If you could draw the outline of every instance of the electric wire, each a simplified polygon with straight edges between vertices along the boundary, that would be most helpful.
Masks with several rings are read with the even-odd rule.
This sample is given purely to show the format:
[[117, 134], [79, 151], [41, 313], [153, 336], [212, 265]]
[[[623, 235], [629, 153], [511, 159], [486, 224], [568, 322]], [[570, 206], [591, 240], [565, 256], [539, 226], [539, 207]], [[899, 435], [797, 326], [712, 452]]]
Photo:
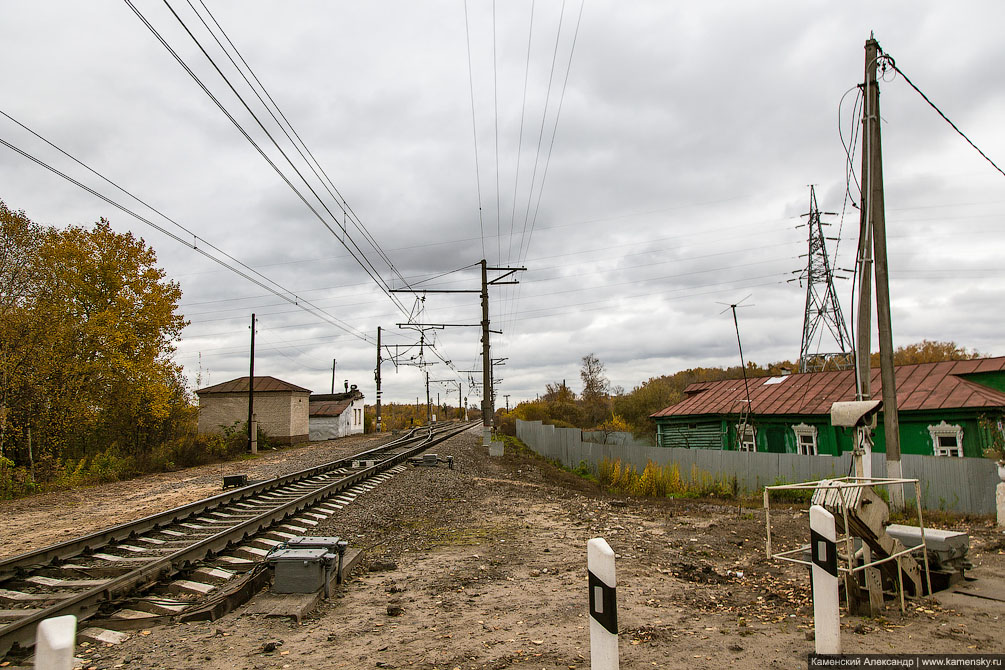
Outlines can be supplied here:
[[[202, 240], [197, 237], [191, 242], [121, 204], [5, 140], [0, 137], [0, 143], [19, 154], [119, 210], [146, 224], [170, 238], [190, 248], [272, 294], [299, 308], [364, 341], [370, 342], [370, 338], [364, 333], [360, 332], [305, 300], [297, 296], [277, 283], [264, 277], [264, 281], [256, 278], [253, 274], [263, 276], [249, 267], [249, 272], [245, 272], [210, 254], [198, 246], [197, 240]], [[266, 281], [280, 287], [280, 291], [268, 285]], [[124, 193], [133, 197], [123, 189]], [[237, 261], [241, 266], [248, 267]]]
[[538, 196], [526, 243], [527, 252], [529, 252], [538, 215], [542, 196], [553, 150], [568, 82], [580, 26], [585, 5], [585, 0], [582, 0], [579, 13], [574, 31], [565, 75], [556, 113], [547, 156], [545, 160], [544, 169], [541, 182], [538, 188]]
[[527, 105], [527, 100], [533, 31], [534, 12], [536, 0], [532, 0], [531, 4], [528, 34], [525, 72], [517, 148], [517, 154], [514, 179], [514, 184], [511, 213], [509, 240], [509, 246], [507, 256], [507, 263], [511, 262], [517, 198], [522, 155], [523, 136]]
[[[396, 297], [389, 292], [390, 287], [383, 279], [380, 274], [349, 234], [344, 225], [339, 223], [338, 219], [321, 198], [258, 117], [239, 93], [228, 78], [189, 28], [185, 22], [171, 6], [167, 0], [163, 0], [165, 5], [234, 94], [273, 144], [290, 165], [314, 197], [344, 233], [341, 240], [333, 229], [311, 208], [322, 223], [336, 239], [338, 239], [352, 256], [393, 302], [399, 305], [399, 309], [404, 309]], [[282, 125], [275, 116], [238, 66], [219, 40], [189, 1], [189, 6], [197, 16], [235, 68], [249, 86], [300, 155], [324, 186], [324, 182]], [[347, 238], [359, 253], [360, 257], [356, 257], [345, 243]]]
[[464, 12], [469, 78], [469, 84], [471, 103], [473, 137], [478, 215], [481, 240], [482, 259], [486, 258], [484, 225], [480, 179], [480, 172], [478, 152], [478, 142], [473, 77], [469, 20], [467, 0], [464, 0]]
[[989, 157], [965, 134], [948, 117], [944, 112], [929, 99], [927, 95], [918, 88], [904, 72], [897, 67], [893, 58], [881, 51], [882, 56], [893, 70], [903, 78], [949, 125], [989, 163], [1000, 173], [1005, 177], [1005, 172]]
[[[231, 39], [204, 2], [200, 0], [200, 4], [233, 51], [286, 125], [297, 141], [295, 143], [284, 128], [284, 133], [307, 163], [343, 212], [350, 215], [355, 226], [398, 278], [407, 286], [407, 282], [403, 277], [393, 262], [359, 218], [296, 130]], [[269, 107], [251, 84], [217, 38], [217, 43], [228, 57], [279, 126], [284, 127], [271, 111]], [[214, 38], [213, 32], [192, 5], [190, 0], [186, 1]], [[300, 150], [297, 142], [310, 158], [310, 162]]]
[[[239, 131], [322, 224], [335, 238], [340, 239], [333, 228], [251, 136], [164, 38], [148, 19], [138, 10], [131, 0], [124, 0], [140, 20]], [[269, 139], [276, 147], [311, 192], [338, 225], [338, 220], [330, 211], [286, 153], [239, 93], [214, 60], [169, 3], [164, 0], [165, 5], [198, 47]], [[386, 295], [404, 311], [403, 307], [394, 295], [390, 293], [389, 287], [362, 252], [363, 261], [354, 254], [344, 240], [340, 240], [360, 266]], [[346, 238], [355, 243], [343, 228]]]
[[559, 20], [548, 83], [545, 96], [545, 102], [539, 134], [536, 153], [530, 181], [530, 188], [524, 215], [523, 228], [521, 235], [521, 244], [517, 258], [524, 258], [523, 241], [526, 237], [526, 232], [537, 173], [543, 142], [544, 131], [546, 126], [547, 114], [551, 96], [551, 90], [557, 61], [558, 49], [560, 41], [562, 24], [563, 23], [566, 0], [563, 0]]
[[494, 108], [495, 168], [496, 204], [497, 242], [497, 262], [502, 263], [501, 246], [501, 232], [500, 221], [501, 215], [499, 153], [499, 123], [498, 100], [498, 74], [497, 41], [496, 0], [492, 0], [492, 39], [493, 61], [493, 104]]

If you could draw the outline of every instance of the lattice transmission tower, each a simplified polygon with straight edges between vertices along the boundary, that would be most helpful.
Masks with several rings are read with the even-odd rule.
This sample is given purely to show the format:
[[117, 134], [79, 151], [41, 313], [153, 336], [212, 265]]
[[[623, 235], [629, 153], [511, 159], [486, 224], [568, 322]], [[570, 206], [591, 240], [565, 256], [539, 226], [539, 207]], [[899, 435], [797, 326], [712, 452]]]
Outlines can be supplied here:
[[[807, 215], [808, 239], [807, 265], [798, 278], [800, 285], [806, 284], [806, 300], [799, 360], [799, 372], [808, 372], [851, 368], [854, 364], [854, 352], [849, 332], [834, 286], [834, 277], [827, 252], [823, 226], [831, 225], [821, 221], [821, 213], [818, 208], [814, 188], [810, 185], [810, 207]], [[836, 347], [835, 351], [821, 352], [820, 347], [825, 331], [829, 333]]]

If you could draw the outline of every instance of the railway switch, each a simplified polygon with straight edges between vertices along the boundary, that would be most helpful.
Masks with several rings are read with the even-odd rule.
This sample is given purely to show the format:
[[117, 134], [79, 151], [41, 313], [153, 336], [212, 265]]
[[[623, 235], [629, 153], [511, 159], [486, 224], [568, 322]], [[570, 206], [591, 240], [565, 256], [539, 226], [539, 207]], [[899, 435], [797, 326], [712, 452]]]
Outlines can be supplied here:
[[248, 484], [248, 474], [240, 474], [236, 475], [223, 475], [223, 490], [232, 487], [242, 487]]
[[449, 469], [454, 469], [453, 456], [448, 456], [444, 459], [439, 458], [437, 454], [424, 454], [420, 457], [414, 457], [408, 460], [414, 466], [437, 467], [439, 463], [446, 463]]

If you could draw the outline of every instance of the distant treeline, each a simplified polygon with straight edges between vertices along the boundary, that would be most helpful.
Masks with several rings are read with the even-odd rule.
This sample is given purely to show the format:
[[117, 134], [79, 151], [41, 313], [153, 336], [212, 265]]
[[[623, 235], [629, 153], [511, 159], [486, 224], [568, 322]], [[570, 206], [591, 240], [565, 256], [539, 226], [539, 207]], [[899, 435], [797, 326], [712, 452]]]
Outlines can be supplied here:
[[[383, 432], [407, 429], [411, 427], [426, 425], [427, 421], [427, 407], [425, 402], [413, 404], [406, 404], [398, 403], [382, 404], [381, 411]], [[458, 406], [445, 403], [440, 405], [433, 405], [430, 410], [438, 422], [463, 419], [464, 413]], [[365, 408], [365, 432], [370, 433], [375, 430], [376, 407], [368, 404]], [[473, 420], [481, 418], [481, 411], [473, 407], [468, 407], [468, 419]]]

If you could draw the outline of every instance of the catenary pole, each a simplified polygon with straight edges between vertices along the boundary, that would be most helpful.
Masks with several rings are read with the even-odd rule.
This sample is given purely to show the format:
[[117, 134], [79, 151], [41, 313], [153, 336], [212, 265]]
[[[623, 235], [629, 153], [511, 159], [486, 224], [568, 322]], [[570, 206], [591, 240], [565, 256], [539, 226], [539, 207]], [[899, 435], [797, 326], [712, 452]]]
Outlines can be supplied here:
[[378, 434], [382, 431], [381, 412], [381, 327], [378, 326], [377, 333], [377, 344], [376, 367], [375, 373], [376, 389], [375, 420], [375, 429]]
[[249, 374], [249, 390], [248, 421], [248, 451], [254, 453], [256, 440], [254, 421], [254, 381], [255, 377], [254, 373], [255, 351], [255, 333], [256, 317], [254, 312], [251, 317], [250, 365]]
[[491, 373], [488, 290], [487, 261], [483, 258], [480, 262], [481, 267], [482, 345], [483, 379], [483, 398], [482, 402], [483, 424], [483, 446], [491, 446], [491, 435], [494, 411], [492, 402], [491, 383]]

